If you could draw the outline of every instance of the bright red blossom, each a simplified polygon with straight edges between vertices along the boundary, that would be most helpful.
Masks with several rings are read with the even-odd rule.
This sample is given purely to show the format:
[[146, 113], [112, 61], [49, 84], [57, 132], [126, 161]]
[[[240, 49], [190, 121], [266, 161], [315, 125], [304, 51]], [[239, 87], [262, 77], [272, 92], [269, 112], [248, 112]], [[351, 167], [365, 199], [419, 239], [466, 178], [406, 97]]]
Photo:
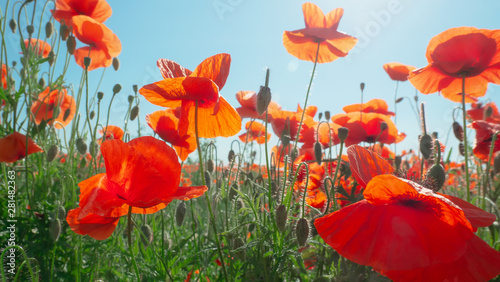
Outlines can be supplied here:
[[[265, 120], [265, 113], [260, 116], [257, 112], [257, 93], [253, 91], [238, 91], [236, 94], [236, 99], [242, 106], [235, 109], [242, 118], [248, 118]], [[268, 106], [268, 113], [269, 113], [275, 110], [281, 110], [281, 106], [275, 102], [271, 101]], [[268, 120], [272, 117], [268, 116]]]
[[0, 139], [0, 162], [4, 162], [11, 163], [24, 158], [28, 155], [31, 154], [44, 151], [30, 138], [28, 138], [28, 142], [26, 145], [26, 136], [17, 132], [15, 132]]
[[44, 91], [40, 93], [37, 100], [32, 104], [31, 111], [35, 118], [35, 123], [39, 124], [44, 121], [51, 125], [57, 121], [55, 128], [59, 129], [68, 125], [72, 120], [76, 112], [76, 104], [74, 98], [68, 94], [65, 88], [59, 89], [51, 89], [51, 87], [47, 87]]
[[388, 111], [388, 104], [382, 99], [373, 99], [371, 100], [366, 102], [362, 104], [354, 104], [348, 105], [343, 107], [343, 110], [347, 113], [355, 112], [372, 113], [376, 113], [383, 114], [389, 116], [394, 116], [395, 114], [394, 112]]
[[55, 3], [55, 10], [51, 10], [53, 15], [56, 20], [62, 23], [64, 22], [68, 27], [72, 27], [72, 19], [74, 16], [83, 15], [87, 16], [93, 19], [98, 22], [102, 23], [108, 19], [111, 16], [112, 12], [111, 8], [107, 2], [103, 0], [57, 0]]
[[[247, 121], [245, 128], [248, 132], [239, 136], [239, 138], [242, 142], [249, 143], [253, 141], [255, 141], [259, 144], [264, 144], [266, 141], [265, 126], [262, 124], [258, 122], [254, 121], [249, 121], [248, 123]], [[269, 141], [271, 137], [271, 133], [267, 133], [267, 141]]]
[[30, 40], [26, 39], [24, 40], [25, 48], [28, 49], [32, 50], [32, 52], [38, 56], [42, 56], [43, 58], [47, 58], [51, 50], [51, 45], [46, 42], [42, 40], [39, 40], [32, 38]]
[[384, 70], [385, 70], [392, 80], [399, 81], [404, 81], [408, 80], [409, 73], [417, 68], [415, 68], [415, 67], [395, 62], [391, 62], [393, 63], [388, 63], [383, 65]]

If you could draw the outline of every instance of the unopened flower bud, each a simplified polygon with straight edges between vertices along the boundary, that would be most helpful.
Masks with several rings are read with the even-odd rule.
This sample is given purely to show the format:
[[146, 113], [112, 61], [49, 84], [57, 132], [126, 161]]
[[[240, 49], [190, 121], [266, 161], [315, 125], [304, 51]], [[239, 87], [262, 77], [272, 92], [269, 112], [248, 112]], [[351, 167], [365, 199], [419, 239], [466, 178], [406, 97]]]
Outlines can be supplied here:
[[69, 36], [67, 39], [66, 43], [67, 45], [68, 53], [72, 55], [74, 54], [76, 47], [76, 40], [74, 36]]
[[302, 218], [298, 220], [295, 231], [298, 244], [302, 247], [303, 245], [304, 247], [306, 243], [309, 236], [309, 225], [308, 221], [304, 218]]
[[39, 86], [43, 88], [45, 88], [46, 82], [44, 78], [42, 77], [41, 77], [38, 82]]
[[64, 207], [65, 206], [59, 206], [57, 213], [57, 217], [60, 221], [65, 220], [66, 216], [66, 211]]
[[117, 71], [118, 70], [120, 66], [120, 62], [118, 58], [116, 57], [114, 57], [112, 61], [112, 65], [115, 71]]
[[152, 228], [148, 225], [147, 224], [142, 226], [141, 227], [140, 229], [142, 233], [141, 236], [141, 241], [146, 249], [152, 242], [153, 240], [153, 233]]
[[430, 155], [431, 157], [432, 149], [432, 138], [430, 135], [426, 134], [420, 137], [420, 150], [424, 159], [429, 159]]
[[285, 205], [282, 204], [278, 206], [276, 210], [276, 217], [275, 219], [277, 227], [280, 232], [284, 232], [286, 228], [287, 216], [287, 210]]
[[495, 174], [496, 174], [500, 173], [500, 151], [499, 151], [495, 153], [494, 159], [494, 163], [493, 170]]
[[104, 96], [104, 93], [102, 92], [98, 92], [97, 94], [98, 100], [102, 100]]
[[388, 129], [388, 124], [385, 122], [381, 122], [380, 125], [381, 132], [382, 132]]
[[328, 122], [330, 119], [331, 115], [330, 111], [325, 111], [324, 116], [325, 114], [325, 118]]
[[78, 138], [76, 141], [76, 146], [78, 151], [81, 155], [85, 155], [87, 152], [87, 145], [83, 138]]
[[465, 156], [465, 148], [463, 143], [459, 143], [459, 151], [460, 155]]
[[134, 100], [134, 96], [133, 95], [129, 95], [128, 98], [128, 103], [131, 104], [132, 104]]
[[323, 114], [321, 111], [318, 115], [318, 120], [321, 121]]
[[57, 218], [56, 218], [52, 220], [49, 225], [49, 235], [53, 242], [56, 242], [61, 234], [61, 221]]
[[115, 84], [112, 90], [114, 95], [115, 94], [116, 94], [120, 92], [122, 88], [121, 84]]
[[395, 103], [400, 103], [403, 99], [403, 97], [399, 97], [401, 98], [396, 99]]
[[134, 106], [131, 110], [130, 117], [131, 122], [132, 121], [136, 119], [139, 113], [139, 106], [138, 105]]
[[257, 104], [256, 106], [257, 112], [260, 116], [261, 115], [266, 111], [269, 104], [270, 104], [271, 98], [271, 92], [269, 88], [269, 87], [262, 86], [261, 85], [260, 90], [257, 96]]
[[206, 164], [206, 168], [209, 173], [213, 173], [215, 170], [215, 161], [214, 163], [213, 159], [208, 159]]
[[435, 192], [439, 191], [444, 184], [445, 180], [445, 171], [442, 165], [438, 162], [436, 162], [428, 171], [426, 175], [426, 179], [428, 179], [433, 182], [432, 183], [432, 188]]
[[210, 173], [207, 171], [205, 171], [204, 174], [205, 179], [205, 183], [209, 190], [210, 190], [212, 182], [212, 179]]
[[452, 125], [453, 129], [453, 132], [456, 138], [461, 142], [463, 141], [463, 129], [461, 125], [458, 122], [454, 121]]
[[52, 162], [58, 154], [59, 150], [58, 146], [54, 144], [54, 145], [51, 146], [47, 152], [47, 160], [48, 162]]
[[338, 129], [338, 136], [341, 141], [341, 142], [345, 142], [346, 138], [347, 138], [349, 133], [349, 129], [345, 127], [341, 127], [339, 128]]
[[60, 29], [60, 35], [62, 40], [64, 41], [68, 38], [70, 31], [69, 33], [69, 28], [66, 24], [62, 23], [64, 24], [61, 24]]
[[53, 32], [53, 24], [50, 20], [49, 22], [47, 22], [45, 26], [46, 38], [50, 38]]
[[231, 149], [228, 154], [228, 161], [230, 162], [234, 161], [235, 155], [235, 154], [234, 150]]
[[319, 166], [320, 164], [321, 166], [322, 156], [322, 147], [320, 143], [319, 142], [315, 142], [314, 147], [314, 151], [316, 160]]
[[15, 33], [16, 33], [17, 25], [17, 23], [15, 19], [11, 19], [9, 22], [9, 26], [12, 32]]
[[360, 87], [361, 91], [364, 91], [365, 87], [365, 83], [363, 81], [361, 84], [360, 82]]
[[91, 63], [91, 58], [89, 57], [84, 57], [84, 61], [82, 62], [84, 62], [84, 66], [88, 69]]
[[186, 213], [186, 209], [187, 211], [186, 205], [184, 201], [180, 202], [176, 209], [175, 217], [177, 226], [181, 226], [184, 220]]
[[237, 183], [233, 183], [230, 188], [229, 191], [229, 199], [232, 200], [238, 195], [239, 185]]
[[90, 119], [92, 120], [95, 116], [95, 112], [96, 111], [92, 110], [89, 115]]
[[136, 94], [138, 90], [138, 86], [136, 85], [131, 86], [133, 87], [133, 90]]
[[66, 121], [71, 113], [71, 111], [69, 108], [65, 110], [63, 117], [63, 121]]
[[27, 31], [29, 35], [33, 34], [34, 30], [34, 26], [32, 25], [28, 25], [27, 27]]
[[51, 50], [48, 55], [48, 60], [49, 66], [52, 66], [55, 60], [55, 55], [54, 51]]
[[493, 113], [493, 108], [490, 106], [489, 106], [484, 110], [483, 119], [485, 120], [489, 118]]

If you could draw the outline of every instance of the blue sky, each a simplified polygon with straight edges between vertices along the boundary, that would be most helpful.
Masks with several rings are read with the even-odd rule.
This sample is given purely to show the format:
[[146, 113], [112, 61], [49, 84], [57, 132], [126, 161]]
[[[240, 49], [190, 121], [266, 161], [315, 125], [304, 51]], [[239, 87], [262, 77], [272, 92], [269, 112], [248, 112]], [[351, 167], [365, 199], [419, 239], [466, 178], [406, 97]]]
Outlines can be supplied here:
[[[114, 13], [105, 24], [118, 35], [122, 43], [121, 66], [119, 71], [108, 69], [101, 87], [109, 100], [114, 83], [121, 83], [124, 89], [115, 100], [111, 123], [123, 126], [123, 118], [127, 105], [127, 95], [132, 93], [132, 84], [140, 86], [162, 79], [156, 65], [157, 58], [171, 59], [192, 70], [206, 57], [223, 52], [231, 54], [232, 60], [230, 75], [221, 94], [235, 107], [239, 107], [234, 94], [241, 90], [257, 90], [264, 83], [265, 69], [270, 68], [271, 74], [270, 86], [274, 100], [288, 110], [295, 110], [298, 103], [303, 105], [313, 63], [299, 60], [287, 53], [282, 44], [283, 31], [303, 28], [302, 1], [226, 0], [192, 1], [174, 1], [154, 0], [138, 2], [109, 0]], [[383, 70], [382, 65], [389, 62], [399, 62], [419, 67], [427, 65], [425, 53], [428, 42], [432, 37], [449, 28], [461, 26], [473, 26], [478, 28], [499, 29], [498, 12], [500, 8], [500, 1], [404, 0], [323, 0], [314, 2], [326, 13], [338, 7], [344, 8], [344, 15], [339, 26], [339, 30], [359, 38], [359, 42], [346, 58], [341, 58], [331, 63], [318, 65], [309, 104], [318, 106], [319, 111], [330, 110], [332, 114], [341, 113], [343, 106], [360, 102], [359, 85], [362, 81], [366, 84], [364, 101], [374, 98], [384, 98], [389, 104], [389, 110], [395, 110], [393, 105], [395, 84]], [[451, 115], [453, 108], [460, 106], [436, 94], [428, 95], [419, 94], [419, 99], [426, 102], [428, 130], [439, 132], [440, 139], [444, 142], [452, 121]], [[398, 146], [398, 150], [416, 148], [419, 131], [416, 119], [406, 99], [398, 105], [398, 128], [409, 136]], [[141, 123], [145, 124], [145, 115], [159, 109], [142, 98], [140, 115]], [[487, 99], [500, 103], [500, 86], [490, 84], [488, 92], [483, 101]], [[412, 101], [415, 91], [409, 82], [400, 83], [398, 96], [408, 96]], [[82, 70], [74, 63], [67, 81], [77, 84]], [[91, 84], [95, 88], [103, 70], [96, 70], [91, 75]], [[457, 145], [451, 135], [448, 145]], [[134, 134], [136, 122], [129, 130]], [[221, 138], [219, 144], [230, 143]]]

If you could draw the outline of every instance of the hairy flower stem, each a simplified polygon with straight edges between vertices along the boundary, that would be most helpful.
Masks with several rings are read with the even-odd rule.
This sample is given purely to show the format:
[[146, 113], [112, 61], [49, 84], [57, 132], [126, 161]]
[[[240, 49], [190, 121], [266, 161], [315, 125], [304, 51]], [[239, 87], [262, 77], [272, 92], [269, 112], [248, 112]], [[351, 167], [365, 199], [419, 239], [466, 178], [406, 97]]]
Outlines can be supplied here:
[[[221, 250], [220, 245], [215, 219], [212, 209], [211, 203], [207, 192], [206, 191], [205, 196], [210, 215], [212, 227], [214, 232], [215, 239], [219, 257], [221, 263], [225, 281], [229, 281], [228, 278], [225, 266], [223, 255]], [[199, 156], [200, 175], [202, 180], [202, 184], [206, 187], [206, 183], [204, 175], [203, 161], [202, 152], [199, 140], [198, 127], [198, 107], [199, 101], [195, 99], [195, 132], [197, 148]]]
[[139, 281], [141, 281], [140, 276], [139, 270], [137, 266], [133, 252], [132, 241], [131, 237], [132, 229], [132, 217], [131, 219], [132, 211], [132, 206], [129, 206], [128, 213], [128, 217], [127, 215], [128, 220], [127, 225], [127, 232], [128, 242], [130, 257], [132, 261], [136, 274], [138, 282]]
[[463, 76], [462, 79], [462, 104], [463, 126], [463, 132], [464, 150], [465, 166], [466, 188], [467, 198], [467, 202], [470, 202], [470, 188], [469, 179], [468, 158], [468, 152], [467, 133], [466, 120], [465, 99], [465, 76]]
[[[335, 184], [337, 180], [339, 169], [341, 163], [342, 153], [343, 153], [344, 141], [341, 141], [340, 146], [339, 154], [337, 158], [337, 164], [335, 170], [334, 176], [330, 193], [332, 195], [334, 195], [334, 202], [335, 200]], [[325, 214], [326, 214], [329, 208], [329, 201], [327, 206]], [[334, 203], [334, 207], [336, 205], [335, 201]]]

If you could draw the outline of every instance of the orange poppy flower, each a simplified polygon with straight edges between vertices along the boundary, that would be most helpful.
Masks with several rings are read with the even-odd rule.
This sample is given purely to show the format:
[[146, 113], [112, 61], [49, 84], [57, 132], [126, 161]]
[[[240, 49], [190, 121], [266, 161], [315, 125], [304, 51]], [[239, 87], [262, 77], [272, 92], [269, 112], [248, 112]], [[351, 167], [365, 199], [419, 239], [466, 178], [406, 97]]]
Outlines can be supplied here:
[[351, 169], [356, 180], [366, 188], [363, 194], [365, 199], [316, 220], [315, 225], [321, 237], [341, 255], [359, 264], [372, 266], [374, 270], [396, 281], [486, 281], [500, 274], [500, 254], [472, 232], [477, 227], [491, 225], [496, 217], [470, 204], [462, 206], [463, 202], [452, 196], [444, 196], [409, 180], [403, 179], [390, 174], [394, 170], [387, 162], [364, 148], [352, 145], [348, 150]]
[[332, 11], [325, 16], [319, 7], [312, 3], [304, 3], [302, 7], [305, 21], [306, 28], [293, 31], [285, 31], [283, 35], [283, 43], [288, 52], [299, 59], [308, 61], [315, 62], [317, 50], [318, 50], [317, 63], [324, 63], [332, 62], [338, 58], [347, 56], [348, 52], [356, 45], [357, 39], [344, 33], [337, 31], [338, 26], [343, 14], [343, 8], [338, 8]]
[[[311, 105], [312, 106], [307, 106], [305, 110], [305, 115], [309, 116], [313, 118], [316, 114], [318, 109], [317, 106]], [[297, 113], [302, 113], [303, 111], [303, 110], [300, 105], [301, 104], [298, 104], [297, 109]]]
[[101, 143], [103, 138], [105, 140], [103, 141], [116, 139], [121, 140], [122, 140], [124, 133], [124, 132], [120, 127], [112, 125], [108, 125], [108, 126], [100, 130], [99, 129], [99, 134], [103, 135], [104, 133], [105, 132], [106, 132], [106, 136], [103, 136], [101, 139]]
[[51, 45], [46, 42], [42, 40], [31, 38], [30, 40], [26, 39], [24, 40], [25, 48], [28, 49], [32, 50], [37, 56], [42, 56], [43, 58], [47, 58], [51, 50]]
[[88, 235], [93, 238], [97, 240], [103, 240], [108, 238], [114, 231], [119, 221], [120, 217], [104, 217], [93, 214], [89, 214], [82, 218], [79, 217], [81, 210], [80, 206], [78, 208], [68, 211], [67, 217], [66, 219], [72, 231], [80, 235]]
[[451, 101], [462, 102], [462, 81], [465, 76], [465, 103], [475, 102], [477, 97], [485, 96], [488, 82], [500, 84], [500, 47], [500, 30], [477, 29], [473, 27], [459, 27], [447, 30], [432, 38], [427, 48], [426, 55], [429, 65], [423, 68], [413, 71], [409, 77], [410, 82], [422, 93], [428, 94], [440, 91], [443, 96]]
[[[236, 108], [236, 110], [241, 117], [242, 118], [248, 118], [265, 120], [265, 112], [262, 116], [257, 113], [257, 93], [252, 91], [240, 91], [236, 93], [236, 97], [237, 101], [241, 104], [241, 107]], [[275, 110], [281, 110], [281, 106], [275, 102], [271, 101], [268, 106], [268, 113], [269, 113]], [[270, 119], [270, 116], [267, 117]]]
[[59, 129], [68, 125], [74, 117], [76, 110], [76, 104], [74, 98], [68, 95], [66, 89], [63, 88], [60, 90], [47, 87], [44, 91], [40, 93], [37, 100], [32, 104], [31, 111], [35, 118], [35, 123], [39, 124], [44, 121], [51, 125], [56, 121], [60, 123], [55, 124], [55, 128]]
[[[274, 133], [279, 137], [281, 137], [283, 131], [286, 126], [289, 130], [290, 136], [290, 140], [295, 140], [297, 136], [297, 133], [302, 114], [301, 113], [281, 110], [276, 110], [271, 113], [272, 118], [271, 122]], [[306, 114], [304, 118], [301, 130], [303, 132], [310, 128], [314, 128], [315, 122], [312, 117]]]
[[139, 91], [147, 100], [156, 105], [173, 108], [181, 107], [181, 111], [179, 119], [179, 134], [183, 135], [195, 131], [195, 104], [198, 100], [198, 131], [199, 137], [206, 138], [211, 138], [220, 136], [225, 137], [233, 136], [239, 132], [241, 128], [241, 118], [236, 111], [219, 93], [225, 84], [229, 71], [231, 59], [229, 54], [222, 53], [213, 56], [206, 59], [192, 72], [169, 60], [161, 59], [157, 63], [164, 78], [164, 80], [143, 86]]
[[353, 104], [343, 107], [343, 110], [347, 113], [355, 112], [372, 113], [377, 113], [390, 116], [394, 116], [395, 114], [394, 112], [388, 111], [388, 104], [382, 99], [373, 99], [371, 100], [366, 102], [361, 105], [362, 104]]
[[[403, 133], [399, 133], [395, 125], [389, 117], [383, 114], [375, 113], [363, 113], [361, 117], [360, 112], [352, 112], [345, 114], [337, 114], [330, 119], [335, 123], [350, 130], [347, 138], [345, 141], [346, 146], [348, 146], [365, 142], [371, 143], [380, 142], [387, 144], [397, 143], [403, 140], [407, 136]], [[387, 127], [383, 132], [381, 127], [382, 123], [386, 123]]]
[[467, 110], [467, 114], [468, 118], [474, 121], [480, 120], [484, 120], [491, 123], [495, 123], [500, 124], [500, 114], [496, 105], [494, 102], [490, 102], [483, 105], [482, 103], [472, 103], [471, 105], [471, 109]]
[[397, 62], [393, 62], [391, 63], [387, 63], [383, 65], [384, 70], [385, 70], [392, 80], [399, 81], [404, 81], [408, 80], [409, 73], [417, 68], [409, 65], [405, 65]]
[[171, 144], [176, 151], [180, 159], [183, 161], [187, 160], [188, 155], [196, 150], [196, 140], [195, 133], [191, 132], [188, 134], [180, 135], [178, 129], [179, 119], [175, 112], [177, 111], [172, 109], [163, 110], [165, 111], [160, 110], [146, 116], [146, 120], [148, 124], [153, 130], [161, 138], [165, 141]]
[[[30, 137], [28, 140], [28, 144], [26, 144], [26, 136], [17, 132], [15, 132], [0, 139], [0, 162], [12, 163], [18, 160], [22, 159], [26, 157], [26, 151], [28, 155], [39, 152], [43, 152], [42, 148], [40, 148]], [[26, 146], [29, 148], [26, 150]]]
[[88, 16], [98, 22], [103, 23], [111, 16], [112, 12], [111, 8], [107, 2], [103, 0], [87, 0], [83, 1], [79, 0], [57, 0], [55, 3], [55, 10], [51, 10], [54, 18], [58, 21], [62, 23], [64, 22], [68, 27], [72, 27], [72, 19], [74, 16], [83, 15]]
[[316, 141], [322, 145], [322, 148], [328, 148], [331, 146], [339, 144], [340, 140], [337, 135], [338, 128], [340, 128], [340, 125], [331, 122], [327, 124], [325, 123], [314, 122], [311, 126], [306, 126], [302, 131], [301, 138], [299, 141], [303, 142], [305, 147], [309, 148], [313, 147]]
[[74, 55], [76, 63], [85, 69], [84, 60], [85, 57], [90, 57], [91, 61], [88, 70], [91, 71], [98, 68], [105, 67], [109, 67], [112, 63], [112, 59], [120, 54], [121, 50], [121, 43], [117, 36], [107, 27], [103, 24], [87, 16], [81, 15], [72, 17], [73, 27], [73, 31], [76, 37], [83, 43], [90, 45], [76, 49]]
[[[247, 121], [245, 128], [248, 132], [239, 136], [239, 138], [242, 142], [249, 143], [253, 141], [257, 141], [258, 144], [264, 144], [266, 139], [265, 132], [265, 126], [262, 124], [258, 122], [254, 121], [249, 121], [248, 123]], [[269, 141], [271, 137], [271, 133], [267, 133], [267, 140]]]
[[[476, 130], [476, 139], [474, 143], [473, 154], [480, 159], [486, 162], [489, 160], [490, 149], [492, 145], [492, 137], [495, 132], [500, 131], [500, 124], [495, 124], [487, 122], [482, 120], [479, 120], [474, 122], [469, 126]], [[500, 150], [500, 136], [498, 136], [493, 149], [493, 154]]]
[[5, 89], [7, 89], [7, 66], [4, 64], [2, 64], [1, 73], [1, 80], [0, 80], [2, 88]]
[[[186, 200], [201, 196], [208, 189], [206, 186], [180, 187], [180, 164], [174, 150], [163, 142], [152, 137], [147, 136], [134, 139], [127, 143], [116, 139], [105, 142], [101, 145], [101, 153], [104, 158], [107, 173], [101, 173], [79, 183], [80, 191], [80, 200], [79, 209], [73, 212], [72, 216], [68, 215], [67, 221], [74, 230], [82, 230], [82, 224], [101, 222], [109, 226], [114, 221], [105, 218], [117, 218], [127, 214], [129, 206], [133, 207], [131, 212], [143, 214], [154, 213], [164, 208], [174, 199]], [[86, 234], [91, 235], [90, 231], [86, 229]], [[97, 224], [96, 229], [103, 226]], [[84, 221], [89, 218], [89, 222]]]

